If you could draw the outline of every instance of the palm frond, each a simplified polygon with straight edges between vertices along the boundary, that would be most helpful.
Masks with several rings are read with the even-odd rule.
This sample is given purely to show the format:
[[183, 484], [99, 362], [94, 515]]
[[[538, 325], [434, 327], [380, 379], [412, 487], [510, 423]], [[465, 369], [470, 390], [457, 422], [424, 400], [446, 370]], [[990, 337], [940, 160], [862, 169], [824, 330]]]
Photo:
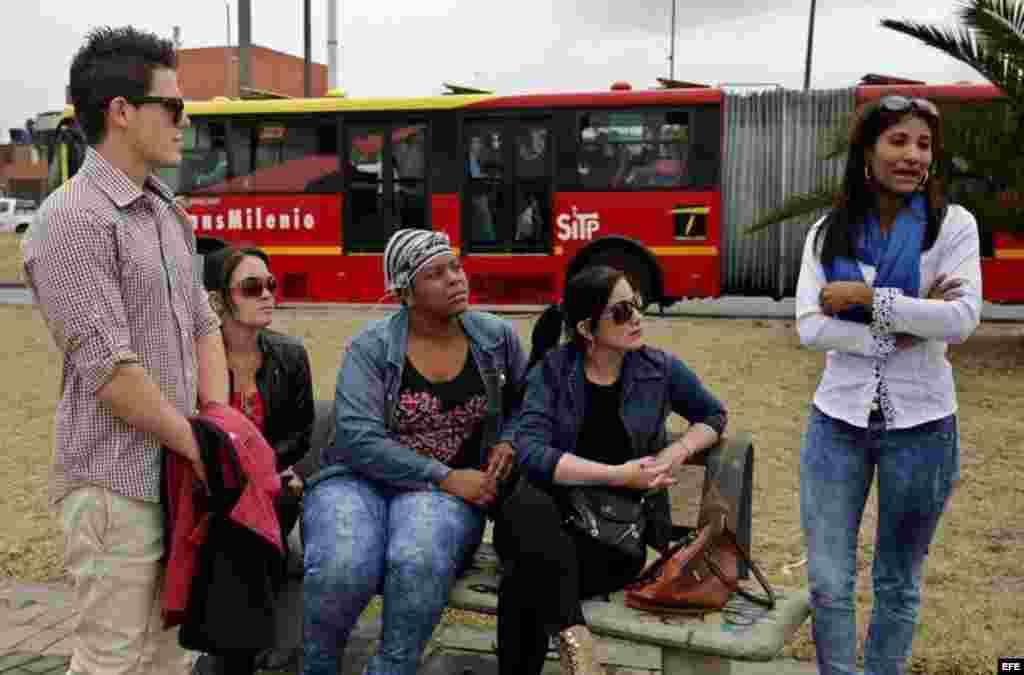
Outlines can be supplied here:
[[960, 12], [960, 17], [964, 24], [974, 32], [990, 53], [997, 54], [1006, 59], [1010, 71], [1016, 69], [1016, 74], [1020, 77], [1020, 70], [1024, 65], [1024, 3], [1001, 0], [974, 0], [966, 3]]
[[955, 28], [929, 25], [910, 20], [883, 19], [880, 24], [886, 28], [903, 34], [945, 53], [953, 58], [973, 67], [986, 59], [986, 54], [984, 49], [965, 27]]
[[1024, 36], [1024, 4], [1018, 0], [966, 0], [958, 13], [962, 21], [969, 27], [982, 29], [981, 22], [978, 18], [980, 14], [987, 13], [1000, 18], [1005, 22], [1007, 29], [1020, 36]]
[[1016, 65], [997, 51], [991, 50], [974, 36], [966, 26], [955, 28], [933, 26], [907, 20], [883, 19], [882, 26], [913, 38], [948, 55], [970, 66], [989, 81], [1002, 89], [1017, 107], [1024, 96], [1024, 82]]
[[821, 210], [832, 206], [835, 202], [839, 189], [838, 185], [824, 186], [812, 192], [792, 196], [786, 199], [782, 205], [766, 214], [745, 229], [746, 234], [751, 234], [794, 218], [805, 217]]

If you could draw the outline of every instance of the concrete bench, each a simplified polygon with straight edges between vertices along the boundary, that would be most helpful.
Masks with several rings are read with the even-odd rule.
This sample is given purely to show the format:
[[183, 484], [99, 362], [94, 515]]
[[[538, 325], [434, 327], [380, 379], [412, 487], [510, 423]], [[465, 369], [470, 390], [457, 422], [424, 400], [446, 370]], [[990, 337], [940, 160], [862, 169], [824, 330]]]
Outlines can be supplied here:
[[[591, 600], [584, 603], [584, 613], [593, 632], [597, 635], [661, 647], [662, 670], [665, 675], [729, 675], [732, 661], [772, 661], [809, 616], [809, 598], [806, 591], [776, 589], [778, 599], [774, 609], [767, 610], [737, 596], [733, 597], [723, 610], [703, 617], [669, 617], [627, 608], [617, 594], [610, 601]], [[749, 551], [750, 537], [753, 449], [750, 435], [740, 433], [729, 437], [706, 453], [704, 490], [711, 479], [716, 482], [722, 495], [733, 506], [731, 527]], [[494, 614], [497, 608], [497, 590], [500, 576], [499, 561], [490, 543], [485, 541], [480, 548], [469, 571], [456, 582], [449, 601], [450, 608]], [[302, 606], [300, 578], [291, 581], [282, 594], [278, 615], [279, 647], [301, 645]], [[319, 400], [316, 404], [317, 425], [314, 434], [309, 468], [315, 468], [320, 449], [332, 439], [332, 404]], [[302, 550], [297, 527], [288, 540], [293, 552]], [[290, 562], [291, 570], [301, 576], [301, 559], [295, 555]]]

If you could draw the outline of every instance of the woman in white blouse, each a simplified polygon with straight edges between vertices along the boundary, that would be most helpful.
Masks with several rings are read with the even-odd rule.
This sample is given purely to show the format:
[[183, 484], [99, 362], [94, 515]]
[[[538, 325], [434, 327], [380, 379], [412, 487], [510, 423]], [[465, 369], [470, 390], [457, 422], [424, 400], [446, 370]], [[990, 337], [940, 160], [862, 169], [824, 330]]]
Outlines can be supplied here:
[[928, 100], [890, 96], [864, 106], [855, 119], [841, 196], [834, 209], [811, 229], [806, 240], [797, 292], [797, 326], [802, 346], [827, 352], [825, 369], [816, 392], [801, 450], [801, 521], [808, 549], [808, 568], [819, 673], [856, 674], [855, 583], [858, 533], [866, 499], [876, 474], [879, 487], [879, 508], [873, 567], [874, 605], [864, 653], [865, 675], [903, 674], [917, 621], [924, 559], [942, 513], [959, 476], [959, 446], [954, 382], [946, 344], [966, 341], [978, 325], [982, 298], [978, 232], [974, 217], [960, 206], [947, 205], [936, 168], [941, 148], [939, 110]]

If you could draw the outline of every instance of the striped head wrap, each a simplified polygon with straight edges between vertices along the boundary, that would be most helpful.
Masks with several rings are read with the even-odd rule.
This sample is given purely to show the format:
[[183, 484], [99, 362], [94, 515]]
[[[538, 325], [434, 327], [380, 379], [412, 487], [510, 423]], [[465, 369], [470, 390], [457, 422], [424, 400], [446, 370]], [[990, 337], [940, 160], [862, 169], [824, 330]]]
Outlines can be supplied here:
[[406, 288], [410, 287], [415, 276], [424, 266], [439, 256], [445, 254], [454, 254], [454, 250], [451, 246], [449, 237], [446, 233], [419, 229], [400, 229], [393, 234], [386, 245], [383, 259], [386, 291], [390, 294], [396, 295]]

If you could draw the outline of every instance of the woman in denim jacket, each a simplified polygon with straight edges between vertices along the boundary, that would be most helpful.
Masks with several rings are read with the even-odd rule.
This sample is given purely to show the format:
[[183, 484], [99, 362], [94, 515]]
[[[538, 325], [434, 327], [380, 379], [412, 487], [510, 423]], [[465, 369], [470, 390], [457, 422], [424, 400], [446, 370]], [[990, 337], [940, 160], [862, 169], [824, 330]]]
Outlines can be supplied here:
[[[640, 499], [642, 492], [674, 484], [673, 472], [690, 458], [717, 442], [726, 424], [726, 410], [677, 357], [643, 345], [640, 316], [643, 303], [621, 271], [597, 265], [581, 272], [568, 282], [562, 309], [549, 307], [535, 327], [530, 371], [516, 440], [518, 459], [526, 477], [500, 507], [496, 521], [495, 544], [504, 566], [499, 596], [498, 652], [500, 672], [534, 675], [542, 671], [549, 634], [559, 634], [563, 672], [600, 673], [581, 607], [582, 598], [615, 592], [635, 578], [644, 563], [564, 526], [563, 494], [567, 485], [608, 485]], [[686, 435], [667, 446], [666, 419], [674, 411], [691, 422]], [[665, 525], [670, 517], [666, 490], [658, 490], [652, 505]], [[647, 528], [656, 532], [647, 542], [658, 547], [667, 543], [667, 529]], [[546, 353], [558, 340], [563, 321], [570, 343]]]
[[403, 308], [389, 319], [372, 324], [353, 340], [338, 376], [335, 401], [336, 439], [322, 454], [322, 471], [308, 482], [303, 510], [305, 623], [304, 670], [307, 675], [335, 675], [353, 626], [372, 597], [383, 594], [383, 630], [377, 651], [367, 666], [367, 674], [414, 675], [423, 650], [441, 616], [456, 576], [469, 562], [480, 541], [485, 523], [484, 508], [494, 501], [500, 483], [510, 477], [515, 464], [514, 427], [501, 410], [501, 389], [517, 386], [525, 371], [525, 355], [512, 326], [496, 316], [467, 310], [468, 284], [459, 260], [443, 233], [400, 229], [390, 240], [383, 256], [387, 287], [401, 299]]

